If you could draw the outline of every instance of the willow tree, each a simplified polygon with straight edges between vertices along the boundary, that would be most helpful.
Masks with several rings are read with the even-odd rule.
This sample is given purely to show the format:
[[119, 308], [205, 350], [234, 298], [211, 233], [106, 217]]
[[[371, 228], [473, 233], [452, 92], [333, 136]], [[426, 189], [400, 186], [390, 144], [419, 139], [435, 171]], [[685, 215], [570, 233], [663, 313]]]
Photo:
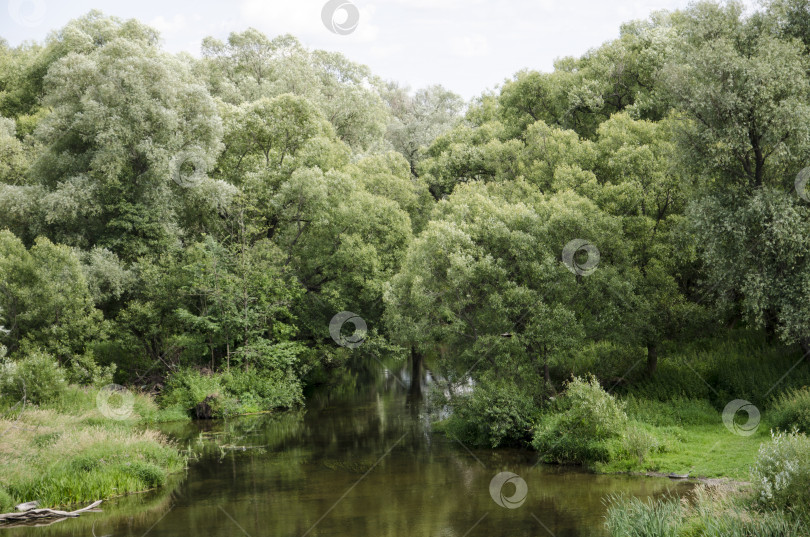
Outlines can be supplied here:
[[673, 18], [674, 28], [682, 36], [680, 52], [662, 76], [673, 102], [685, 115], [681, 137], [682, 164], [697, 179], [698, 199], [692, 206], [690, 214], [703, 255], [708, 282], [716, 291], [719, 305], [726, 307], [731, 316], [745, 316], [754, 326], [762, 326], [772, 335], [780, 334], [786, 343], [800, 342], [810, 350], [810, 324], [798, 314], [807, 295], [808, 257], [806, 244], [810, 243], [810, 229], [806, 226], [807, 204], [794, 189], [798, 172], [806, 166], [810, 153], [810, 81], [804, 44], [798, 39], [778, 36], [767, 18], [757, 15], [746, 17], [739, 3], [720, 6], [706, 3], [697, 5]]
[[219, 151], [222, 127], [214, 102], [204, 87], [197, 83], [184, 64], [147, 43], [120, 38], [115, 38], [85, 53], [71, 52], [52, 65], [45, 79], [45, 104], [53, 109], [37, 128], [36, 137], [43, 148], [32, 170], [47, 192], [42, 202], [44, 220], [49, 223], [48, 234], [61, 242], [84, 247], [106, 246], [126, 260], [165, 249], [175, 243], [183, 233], [177, 215], [190, 191], [174, 180], [188, 160], [200, 168], [211, 168]]

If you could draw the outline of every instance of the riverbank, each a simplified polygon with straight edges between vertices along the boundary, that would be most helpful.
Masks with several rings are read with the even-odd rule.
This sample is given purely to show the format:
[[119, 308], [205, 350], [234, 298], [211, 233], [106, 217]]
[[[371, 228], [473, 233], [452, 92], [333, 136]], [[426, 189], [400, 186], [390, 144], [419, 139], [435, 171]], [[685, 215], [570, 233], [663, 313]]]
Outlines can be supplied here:
[[0, 466], [3, 470], [0, 480], [0, 512], [13, 511], [16, 504], [36, 500], [44, 507], [57, 507], [103, 499], [149, 490], [163, 485], [169, 476], [186, 469], [187, 457], [178, 446], [161, 433], [149, 428], [146, 424], [189, 418], [175, 410], [160, 410], [150, 396], [106, 388], [89, 388], [67, 385], [56, 400], [38, 405], [19, 404], [4, 412], [0, 421]]
[[643, 437], [635, 454], [625, 452], [607, 462], [595, 462], [592, 467], [600, 473], [646, 473], [686, 475], [692, 478], [722, 478], [742, 482], [750, 481], [750, 469], [755, 462], [762, 443], [770, 441], [772, 425], [767, 413], [763, 415], [756, 428], [743, 434], [729, 429], [723, 422], [722, 414], [703, 401], [673, 401], [665, 404], [683, 416], [688, 415], [689, 419], [667, 422], [650, 418], [658, 413], [656, 407], [665, 405], [659, 402], [631, 399], [625, 400], [627, 413], [631, 423], [630, 433]]

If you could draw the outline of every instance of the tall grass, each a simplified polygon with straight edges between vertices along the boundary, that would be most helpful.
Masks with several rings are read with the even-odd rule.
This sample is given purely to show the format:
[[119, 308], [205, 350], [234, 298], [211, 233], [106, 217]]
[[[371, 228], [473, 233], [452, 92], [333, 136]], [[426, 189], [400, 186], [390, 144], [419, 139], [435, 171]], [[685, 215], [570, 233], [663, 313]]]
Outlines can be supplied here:
[[87, 502], [154, 488], [164, 484], [168, 475], [186, 468], [186, 457], [162, 434], [142, 427], [145, 421], [162, 421], [174, 415], [176, 411], [160, 411], [148, 396], [135, 394], [133, 413], [124, 420], [115, 420], [104, 416], [95, 405], [98, 389], [69, 386], [53, 405], [36, 407], [29, 404], [17, 420], [7, 415], [0, 419], [0, 431], [5, 431], [0, 442], [0, 511], [11, 510], [16, 503], [38, 500], [45, 506], [56, 506]]
[[764, 335], [758, 332], [740, 330], [730, 332], [723, 337], [696, 341], [683, 345], [670, 345], [662, 352], [658, 370], [653, 378], [645, 378], [642, 372], [633, 371], [631, 382], [624, 387], [616, 388], [619, 393], [631, 393], [638, 398], [665, 401], [676, 399], [699, 399], [711, 401], [716, 408], [721, 408], [733, 399], [742, 399], [750, 401], [761, 409], [769, 407], [769, 391], [773, 388], [778, 392], [794, 389], [810, 384], [810, 363], [797, 363], [802, 354], [798, 346], [784, 346], [768, 342]]
[[616, 537], [799, 537], [808, 535], [807, 523], [796, 516], [780, 511], [761, 512], [751, 509], [748, 498], [717, 488], [700, 487], [696, 489], [691, 500], [667, 497], [643, 501], [635, 497], [613, 496], [607, 498], [608, 509], [606, 517], [606, 526], [611, 536]]
[[802, 432], [806, 433], [810, 433], [810, 386], [805, 386], [804, 388], [796, 390], [790, 390], [780, 394], [776, 397], [772, 406], [770, 416], [771, 420], [775, 427], [787, 432], [797, 429]]

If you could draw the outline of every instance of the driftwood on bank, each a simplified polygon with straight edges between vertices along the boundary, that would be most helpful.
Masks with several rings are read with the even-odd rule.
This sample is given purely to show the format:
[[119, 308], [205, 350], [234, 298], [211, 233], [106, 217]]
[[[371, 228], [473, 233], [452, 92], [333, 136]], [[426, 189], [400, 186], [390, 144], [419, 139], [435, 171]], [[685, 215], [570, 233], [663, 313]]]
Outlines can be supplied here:
[[98, 500], [86, 507], [73, 511], [67, 511], [47, 509], [38, 509], [34, 508], [19, 512], [0, 514], [0, 525], [11, 523], [25, 522], [33, 520], [54, 518], [61, 519], [78, 517], [81, 513], [90, 511], [97, 512], [101, 510], [95, 508], [102, 503], [102, 500]]

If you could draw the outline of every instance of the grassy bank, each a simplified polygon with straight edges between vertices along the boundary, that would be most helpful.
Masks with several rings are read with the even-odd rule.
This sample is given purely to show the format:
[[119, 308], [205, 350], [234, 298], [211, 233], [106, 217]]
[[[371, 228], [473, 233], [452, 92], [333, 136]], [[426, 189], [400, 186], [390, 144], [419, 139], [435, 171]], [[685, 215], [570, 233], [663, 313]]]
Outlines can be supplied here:
[[[21, 406], [6, 409], [0, 422], [0, 465], [3, 469], [0, 479], [0, 512], [10, 511], [16, 503], [38, 500], [48, 507], [87, 502], [155, 488], [164, 484], [170, 474], [184, 470], [187, 457], [162, 434], [146, 427], [148, 423], [188, 418], [174, 410], [160, 410], [149, 396], [133, 393], [130, 411], [109, 417], [98, 406], [99, 389], [65, 386], [56, 397], [45, 403], [29, 404], [20, 412]], [[121, 403], [110, 400], [112, 406]]]
[[707, 401], [677, 400], [666, 402], [643, 400], [630, 397], [622, 400], [628, 419], [628, 429], [617, 441], [611, 460], [596, 462], [593, 466], [596, 471], [605, 473], [628, 472], [655, 472], [668, 474], [672, 473], [702, 478], [727, 478], [738, 481], [749, 481], [750, 469], [756, 458], [760, 445], [770, 440], [771, 420], [767, 413], [763, 415], [758, 427], [750, 436], [743, 436], [732, 432], [723, 424], [721, 412], [712, 407]]

